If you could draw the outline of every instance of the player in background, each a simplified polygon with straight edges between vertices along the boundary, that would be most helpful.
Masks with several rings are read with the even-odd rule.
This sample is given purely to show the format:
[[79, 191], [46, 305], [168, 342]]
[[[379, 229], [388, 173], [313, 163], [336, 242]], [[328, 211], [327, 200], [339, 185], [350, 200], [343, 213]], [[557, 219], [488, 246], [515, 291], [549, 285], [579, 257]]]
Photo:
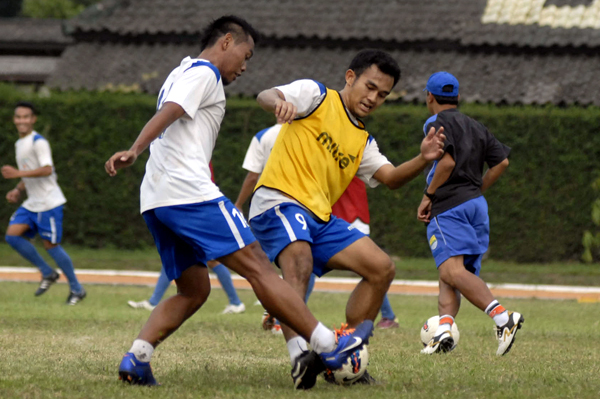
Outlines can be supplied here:
[[[427, 187], [417, 213], [418, 220], [427, 223], [427, 238], [439, 272], [439, 291], [438, 304], [440, 323], [432, 339], [421, 352], [425, 354], [450, 351], [455, 347], [451, 328], [460, 307], [461, 294], [477, 307], [488, 314], [496, 322], [498, 343], [497, 356], [508, 353], [524, 320], [520, 313], [508, 311], [497, 301], [485, 283], [479, 276], [482, 256], [486, 252], [489, 242], [489, 227], [488, 206], [483, 194], [491, 187], [507, 168], [510, 149], [495, 138], [484, 125], [458, 111], [459, 81], [448, 72], [437, 72], [430, 76], [425, 89], [427, 93], [426, 104], [432, 116], [425, 122], [424, 131], [443, 127], [446, 137], [443, 157], [426, 170]], [[490, 168], [483, 175], [484, 163]]]
[[[241, 210], [243, 205], [251, 194], [265, 165], [281, 127], [280, 123], [260, 131], [253, 137], [246, 153], [242, 167], [248, 171], [235, 204], [237, 208]], [[332, 208], [332, 214], [346, 221], [366, 235], [370, 235], [370, 218], [366, 188], [365, 184], [358, 178], [354, 178], [346, 190]], [[400, 327], [386, 293], [381, 309], [382, 317], [375, 327], [382, 329]], [[278, 322], [265, 312], [263, 319], [263, 328], [278, 333], [282, 331]], [[311, 274], [304, 301], [307, 303], [314, 286], [315, 275]]]
[[7, 165], [2, 166], [2, 176], [6, 179], [21, 179], [15, 188], [7, 193], [6, 198], [10, 203], [18, 203], [24, 193], [28, 197], [11, 217], [5, 237], [6, 242], [22, 256], [39, 269], [42, 274], [42, 280], [34, 296], [43, 295], [59, 278], [59, 274], [42, 258], [33, 245], [26, 237], [33, 238], [36, 233], [40, 235], [45, 249], [68, 279], [70, 291], [66, 303], [70, 305], [75, 305], [86, 297], [86, 292], [77, 279], [71, 259], [60, 244], [62, 238], [63, 208], [66, 200], [57, 182], [50, 145], [47, 140], [33, 129], [37, 119], [35, 106], [28, 102], [20, 102], [15, 106], [13, 120], [20, 138], [15, 142], [17, 168]]
[[[400, 187], [420, 174], [429, 163], [442, 155], [443, 133], [432, 129], [421, 144], [421, 154], [395, 168], [379, 151], [376, 141], [366, 130], [360, 118], [365, 117], [380, 106], [400, 78], [400, 69], [396, 61], [387, 53], [377, 50], [363, 50], [355, 56], [345, 74], [346, 84], [340, 92], [326, 88], [322, 83], [306, 79], [263, 91], [256, 98], [263, 109], [274, 114], [282, 127], [253, 194], [249, 215], [253, 231], [267, 254], [281, 269], [284, 279], [303, 297], [306, 292], [311, 273], [321, 276], [332, 269], [349, 270], [363, 277], [350, 296], [346, 309], [346, 320], [350, 331], [366, 321], [372, 322], [376, 317], [395, 274], [395, 266], [388, 255], [358, 229], [351, 229], [349, 223], [332, 215], [332, 206], [341, 196], [356, 175], [373, 188], [382, 183], [393, 189]], [[307, 350], [307, 341], [297, 334], [293, 326], [282, 326], [292, 360], [315, 356]]]
[[[186, 57], [168, 76], [159, 93], [156, 113], [146, 124], [129, 150], [114, 153], [105, 164], [105, 171], [114, 177], [119, 169], [132, 165], [142, 151], [151, 146], [150, 153], [140, 191], [141, 212], [153, 236], [168, 278], [176, 281], [177, 294], [159, 303], [152, 313], [119, 366], [119, 377], [126, 382], [145, 385], [156, 385], [149, 363], [156, 346], [166, 339], [203, 305], [211, 290], [206, 264], [210, 260], [216, 259], [248, 280], [258, 298], [268, 311], [289, 325], [311, 343], [320, 360], [333, 369], [340, 368], [354, 348], [366, 343], [372, 331], [372, 322], [361, 323], [351, 335], [338, 336], [315, 319], [299, 295], [273, 269], [242, 215], [211, 180], [209, 164], [224, 114], [226, 100], [223, 86], [232, 82], [246, 70], [247, 62], [252, 56], [258, 35], [252, 26], [239, 17], [225, 16], [211, 22], [203, 31], [201, 37], [201, 54], [196, 58]], [[296, 388], [308, 389], [315, 385], [317, 375], [309, 359], [301, 359], [293, 365], [292, 377]]]

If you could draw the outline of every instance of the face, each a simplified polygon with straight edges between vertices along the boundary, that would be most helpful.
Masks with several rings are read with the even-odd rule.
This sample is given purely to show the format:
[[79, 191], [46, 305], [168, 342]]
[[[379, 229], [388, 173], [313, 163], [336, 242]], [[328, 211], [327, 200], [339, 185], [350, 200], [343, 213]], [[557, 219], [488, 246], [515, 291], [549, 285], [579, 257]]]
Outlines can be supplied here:
[[224, 61], [221, 66], [220, 70], [224, 85], [227, 85], [231, 83], [245, 71], [247, 62], [253, 55], [254, 45], [254, 41], [251, 36], [248, 36], [247, 40], [242, 42], [237, 43], [229, 33], [225, 37]]
[[17, 107], [14, 112], [13, 121], [20, 135], [30, 134], [36, 121], [36, 117], [31, 109], [27, 107]]
[[393, 77], [380, 71], [376, 65], [372, 65], [362, 73], [358, 78], [352, 69], [346, 72], [346, 88], [343, 90], [348, 92], [345, 98], [347, 109], [354, 115], [360, 118], [365, 117], [379, 107], [390, 93], [394, 85], [394, 81]]

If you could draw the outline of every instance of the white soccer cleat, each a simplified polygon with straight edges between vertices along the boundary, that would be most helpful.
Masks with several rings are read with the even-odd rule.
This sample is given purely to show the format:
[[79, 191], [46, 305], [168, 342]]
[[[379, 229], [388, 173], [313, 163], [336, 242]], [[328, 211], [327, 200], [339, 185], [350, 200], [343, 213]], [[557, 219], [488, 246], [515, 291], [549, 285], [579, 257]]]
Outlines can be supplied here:
[[128, 301], [128, 305], [133, 308], [138, 309], [145, 309], [151, 311], [156, 307], [152, 305], [151, 305], [148, 300], [144, 300], [139, 302], [132, 301]]
[[508, 312], [509, 320], [504, 326], [497, 327], [497, 335], [499, 346], [496, 354], [499, 356], [503, 355], [509, 352], [515, 340], [516, 335], [518, 331], [522, 326], [524, 319], [520, 313], [516, 312]]
[[237, 314], [242, 313], [246, 310], [245, 306], [242, 302], [240, 305], [234, 305], [230, 304], [226, 306], [227, 307], [223, 310], [222, 314]]
[[445, 353], [450, 351], [454, 349], [454, 339], [452, 335], [451, 331], [446, 331], [438, 335], [433, 337], [425, 347], [421, 350], [421, 354]]

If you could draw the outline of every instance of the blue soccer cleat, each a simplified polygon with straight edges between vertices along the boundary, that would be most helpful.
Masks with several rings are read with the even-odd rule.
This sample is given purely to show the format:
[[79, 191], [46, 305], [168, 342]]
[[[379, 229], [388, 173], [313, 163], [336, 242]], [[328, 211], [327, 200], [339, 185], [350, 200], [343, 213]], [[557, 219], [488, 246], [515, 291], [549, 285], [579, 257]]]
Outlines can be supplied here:
[[326, 367], [332, 370], [340, 369], [352, 353], [363, 345], [368, 343], [369, 336], [372, 336], [373, 328], [373, 322], [370, 320], [365, 320], [354, 329], [348, 329], [343, 325], [341, 329], [335, 331], [336, 335], [336, 340], [338, 344], [334, 351], [327, 353], [321, 353], [320, 356]]
[[153, 376], [150, 364], [149, 362], [142, 362], [136, 359], [133, 353], [128, 352], [124, 356], [119, 367], [119, 379], [125, 382], [127, 382], [133, 385], [146, 385], [148, 386], [159, 385]]

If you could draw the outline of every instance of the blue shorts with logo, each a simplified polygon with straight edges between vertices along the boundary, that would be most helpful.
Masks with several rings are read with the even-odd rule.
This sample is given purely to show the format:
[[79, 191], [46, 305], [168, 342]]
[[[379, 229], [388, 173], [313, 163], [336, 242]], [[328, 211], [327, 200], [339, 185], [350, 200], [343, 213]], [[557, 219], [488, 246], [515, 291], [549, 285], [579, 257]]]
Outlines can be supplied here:
[[214, 200], [199, 203], [161, 207], [145, 211], [143, 216], [156, 244], [163, 266], [168, 277], [172, 280], [179, 278], [184, 271], [191, 266], [198, 264], [206, 265], [208, 261], [230, 254], [250, 244], [256, 240], [241, 212], [225, 197], [221, 197]]
[[330, 221], [326, 223], [313, 218], [307, 210], [300, 206], [290, 203], [284, 203], [274, 207], [250, 220], [251, 228], [271, 262], [275, 262], [280, 252], [292, 242], [300, 240], [305, 241], [311, 244], [313, 260], [313, 273], [319, 277], [330, 271], [326, 266], [330, 258], [365, 235], [345, 221], [332, 215]]
[[480, 274], [482, 256], [487, 251], [489, 243], [489, 228], [488, 206], [484, 197], [480, 196], [457, 206], [438, 215], [430, 222], [427, 228], [427, 238], [438, 269], [443, 262], [451, 257], [464, 255], [464, 264], [467, 269], [476, 275]]
[[60, 243], [62, 238], [63, 211], [64, 205], [61, 205], [45, 212], [33, 212], [28, 210], [23, 207], [19, 207], [10, 218], [9, 225], [18, 224], [26, 224], [30, 228], [24, 235], [32, 239], [36, 234], [40, 235], [42, 239], [46, 240], [54, 244]]

